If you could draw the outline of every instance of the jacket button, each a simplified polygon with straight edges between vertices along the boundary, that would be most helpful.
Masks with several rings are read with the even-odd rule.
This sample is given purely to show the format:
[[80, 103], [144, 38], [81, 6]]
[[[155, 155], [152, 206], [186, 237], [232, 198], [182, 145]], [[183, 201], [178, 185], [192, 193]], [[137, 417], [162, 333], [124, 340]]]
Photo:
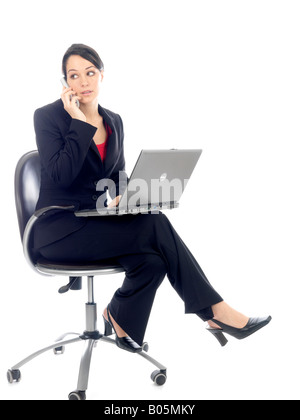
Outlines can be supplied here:
[[98, 196], [97, 195], [93, 195], [92, 198], [95, 202], [98, 198]]

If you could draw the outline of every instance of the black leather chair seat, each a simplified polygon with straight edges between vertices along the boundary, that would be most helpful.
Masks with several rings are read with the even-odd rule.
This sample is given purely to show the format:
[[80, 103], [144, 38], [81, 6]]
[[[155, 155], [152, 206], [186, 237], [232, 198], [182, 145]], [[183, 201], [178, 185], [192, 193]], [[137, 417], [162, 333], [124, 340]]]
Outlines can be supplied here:
[[86, 263], [79, 263], [77, 264], [73, 262], [67, 263], [69, 262], [64, 262], [50, 261], [43, 258], [39, 258], [36, 264], [37, 268], [44, 268], [56, 270], [68, 270], [81, 272], [79, 271], [84, 270], [84, 271], [91, 270], [118, 270], [123, 271], [123, 269], [120, 265], [114, 264], [109, 261], [103, 261]]

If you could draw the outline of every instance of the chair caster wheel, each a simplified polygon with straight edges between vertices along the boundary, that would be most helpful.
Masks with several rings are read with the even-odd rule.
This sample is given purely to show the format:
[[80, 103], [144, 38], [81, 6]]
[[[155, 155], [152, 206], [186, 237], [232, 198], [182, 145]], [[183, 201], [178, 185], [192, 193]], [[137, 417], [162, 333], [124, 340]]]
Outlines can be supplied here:
[[21, 374], [20, 370], [16, 369], [17, 370], [8, 370], [7, 373], [7, 378], [8, 382], [12, 384], [14, 382], [20, 382], [21, 378]]
[[54, 348], [53, 351], [55, 355], [60, 355], [64, 354], [65, 350], [65, 346], [59, 346], [61, 347]]
[[156, 370], [151, 374], [151, 378], [153, 382], [160, 386], [164, 385], [167, 379], [166, 372], [167, 371], [160, 370]]
[[142, 345], [142, 350], [146, 352], [150, 351], [149, 350], [149, 346], [147, 342], [144, 342]]
[[86, 400], [86, 392], [84, 391], [74, 391], [70, 393], [68, 397], [70, 401], [71, 400]]

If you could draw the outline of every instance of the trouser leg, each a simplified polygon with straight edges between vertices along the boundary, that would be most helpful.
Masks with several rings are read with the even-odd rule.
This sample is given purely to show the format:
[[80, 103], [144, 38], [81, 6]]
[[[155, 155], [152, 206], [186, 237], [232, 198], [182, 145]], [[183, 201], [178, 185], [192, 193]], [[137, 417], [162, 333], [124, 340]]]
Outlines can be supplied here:
[[116, 291], [109, 305], [109, 309], [113, 317], [126, 333], [140, 345], [143, 343], [145, 332], [155, 296], [158, 288], [166, 275], [167, 268], [163, 260], [159, 255], [153, 254], [138, 254], [134, 255], [129, 255], [118, 258], [119, 263], [125, 268], [126, 274], [122, 287]]
[[156, 238], [155, 243], [160, 254], [166, 263], [168, 268], [168, 277], [173, 287], [184, 302], [186, 313], [195, 313], [205, 321], [212, 319], [213, 315], [211, 306], [222, 301], [222, 297], [218, 294], [212, 286], [198, 263], [194, 257], [173, 227], [168, 219], [162, 214], [153, 224], [153, 234]]

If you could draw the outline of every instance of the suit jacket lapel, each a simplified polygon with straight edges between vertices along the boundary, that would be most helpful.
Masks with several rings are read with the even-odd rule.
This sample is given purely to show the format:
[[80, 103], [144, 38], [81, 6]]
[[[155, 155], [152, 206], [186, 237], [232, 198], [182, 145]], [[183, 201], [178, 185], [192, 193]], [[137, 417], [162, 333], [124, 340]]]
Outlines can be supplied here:
[[102, 116], [104, 121], [111, 127], [112, 133], [109, 138], [107, 146], [107, 155], [103, 163], [98, 150], [98, 148], [93, 140], [90, 147], [92, 151], [96, 154], [99, 161], [99, 165], [101, 165], [104, 172], [104, 174], [109, 174], [111, 170], [115, 164], [115, 160], [118, 155], [118, 151], [116, 135], [116, 128], [114, 122], [111, 118], [99, 104], [98, 106], [99, 114]]
[[108, 174], [111, 172], [112, 167], [114, 167], [116, 158], [118, 155], [118, 151], [116, 135], [116, 128], [114, 122], [111, 118], [100, 105], [98, 106], [99, 112], [99, 113], [103, 118], [105, 122], [109, 125], [112, 131], [112, 133], [109, 138], [107, 146], [107, 150], [106, 157], [103, 164], [105, 173]]
[[100, 160], [101, 160], [100, 157], [100, 155], [97, 147], [94, 141], [92, 141], [91, 144], [90, 148], [96, 153]]

